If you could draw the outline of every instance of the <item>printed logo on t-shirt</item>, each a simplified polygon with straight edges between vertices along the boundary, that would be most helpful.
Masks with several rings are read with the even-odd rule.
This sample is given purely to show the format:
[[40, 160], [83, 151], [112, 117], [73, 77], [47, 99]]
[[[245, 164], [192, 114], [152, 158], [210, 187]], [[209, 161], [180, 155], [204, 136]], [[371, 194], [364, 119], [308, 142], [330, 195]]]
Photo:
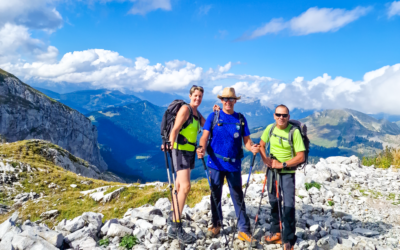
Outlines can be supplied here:
[[239, 137], [239, 133], [237, 132], [235, 133], [234, 134], [234, 138], [238, 138]]

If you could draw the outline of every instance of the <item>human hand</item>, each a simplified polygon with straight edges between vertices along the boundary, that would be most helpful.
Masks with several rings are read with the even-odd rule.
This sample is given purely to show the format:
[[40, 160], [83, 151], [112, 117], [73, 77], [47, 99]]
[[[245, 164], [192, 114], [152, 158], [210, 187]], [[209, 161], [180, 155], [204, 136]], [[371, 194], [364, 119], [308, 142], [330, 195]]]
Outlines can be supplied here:
[[205, 153], [205, 149], [201, 146], [199, 147], [198, 147], [196, 151], [199, 159], [205, 158], [204, 157]]
[[258, 144], [254, 144], [251, 146], [251, 150], [250, 150], [254, 155], [260, 152], [260, 146]]
[[283, 168], [283, 164], [278, 161], [274, 159], [272, 161], [272, 168], [275, 169], [281, 169]]
[[[167, 150], [172, 150], [172, 146], [171, 143], [167, 143], [166, 146], [167, 144], [167, 148], [170, 148]], [[164, 144], [161, 145], [161, 150], [164, 151], [165, 149]]]
[[271, 168], [272, 166], [272, 159], [267, 157], [268, 158], [263, 159], [264, 164]]
[[213, 106], [213, 111], [217, 111], [221, 110], [220, 106], [216, 104]]

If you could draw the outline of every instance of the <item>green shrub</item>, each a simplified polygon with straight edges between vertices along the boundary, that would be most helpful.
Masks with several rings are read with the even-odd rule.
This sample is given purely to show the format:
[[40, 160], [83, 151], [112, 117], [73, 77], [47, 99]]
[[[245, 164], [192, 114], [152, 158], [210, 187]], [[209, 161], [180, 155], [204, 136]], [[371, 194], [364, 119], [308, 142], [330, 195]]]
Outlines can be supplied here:
[[330, 206], [334, 206], [334, 202], [330, 200], [328, 202], [329, 207]]
[[110, 242], [109, 239], [110, 238], [105, 238], [100, 240], [98, 241], [100, 242], [98, 242], [100, 246], [108, 246]]
[[382, 168], [386, 169], [393, 165], [398, 168], [400, 165], [400, 150], [396, 149], [386, 146], [386, 148], [376, 155], [375, 156], [365, 157], [362, 158], [362, 165], [366, 166], [370, 166], [373, 165], [377, 168]]
[[135, 245], [139, 243], [139, 241], [137, 237], [133, 235], [134, 236], [130, 235], [129, 235], [122, 237], [120, 244], [118, 245], [127, 249], [130, 249]]
[[319, 191], [321, 187], [321, 186], [320, 184], [316, 182], [311, 182], [313, 183], [305, 183], [305, 187], [307, 191], [313, 187], [316, 187]]

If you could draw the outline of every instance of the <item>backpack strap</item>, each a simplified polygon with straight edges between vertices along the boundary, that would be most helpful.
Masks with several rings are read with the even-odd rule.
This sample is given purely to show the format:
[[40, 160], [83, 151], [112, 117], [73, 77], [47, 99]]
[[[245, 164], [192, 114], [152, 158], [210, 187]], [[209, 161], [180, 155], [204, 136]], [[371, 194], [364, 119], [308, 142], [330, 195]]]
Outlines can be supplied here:
[[185, 104], [182, 106], [187, 106], [189, 109], [189, 113], [190, 111], [189, 117], [183, 125], [182, 124], [181, 130], [182, 130], [189, 126], [193, 121], [193, 111], [189, 104]]
[[220, 112], [221, 111], [218, 110], [214, 111], [214, 117], [211, 127], [211, 129], [210, 134], [211, 132], [210, 140], [211, 140], [213, 136], [213, 132], [214, 128], [218, 123], [220, 114]]
[[[276, 123], [273, 123], [270, 129], [269, 134], [268, 142], [266, 148], [268, 149], [270, 146], [271, 144], [270, 143], [274, 128], [276, 127]], [[269, 148], [269, 156], [270, 156], [271, 151]]]
[[240, 113], [238, 113], [240, 125], [241, 131], [242, 138], [244, 134], [244, 132], [245, 120], [243, 115]]
[[295, 154], [294, 150], [293, 137], [295, 130], [299, 128], [298, 127], [293, 125], [292, 126], [289, 131], [288, 140], [289, 144], [291, 147], [292, 158], [294, 158], [294, 154]]

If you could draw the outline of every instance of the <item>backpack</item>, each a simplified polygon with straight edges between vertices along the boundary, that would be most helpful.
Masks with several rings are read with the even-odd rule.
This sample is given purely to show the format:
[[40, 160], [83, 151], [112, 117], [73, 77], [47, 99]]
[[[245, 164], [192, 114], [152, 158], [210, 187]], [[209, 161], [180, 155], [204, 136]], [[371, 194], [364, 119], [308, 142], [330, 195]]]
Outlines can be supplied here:
[[[288, 140], [287, 138], [288, 142], [291, 147], [292, 159], [294, 156], [293, 135], [295, 130], [298, 129], [302, 137], [303, 142], [305, 147], [305, 161], [297, 166], [297, 169], [302, 169], [307, 163], [308, 165], [308, 158], [310, 146], [310, 141], [307, 135], [307, 128], [306, 124], [299, 122], [301, 121], [295, 120], [289, 120], [289, 124], [293, 125], [289, 131]], [[270, 143], [271, 137], [274, 129], [276, 125], [276, 123], [274, 123], [271, 128], [269, 132], [269, 142], [267, 143]], [[286, 138], [280, 138], [285, 140], [286, 140]]]
[[[208, 142], [207, 152], [209, 155], [212, 154], [219, 158], [223, 159], [225, 161], [232, 161], [234, 162], [235, 160], [222, 156], [213, 152], [211, 148], [211, 143], [213, 136], [213, 132], [214, 128], [216, 125], [220, 126], [223, 124], [219, 123], [220, 110], [216, 110], [215, 112], [214, 110], [214, 117], [213, 121], [211, 125], [210, 136]], [[238, 113], [241, 133], [242, 136], [244, 133], [244, 127], [245, 123], [244, 116], [240, 113]], [[244, 157], [244, 155], [243, 148], [241, 148], [238, 155], [235, 159], [240, 159]]]
[[[193, 121], [193, 113], [192, 109], [189, 104], [188, 105], [185, 101], [178, 99], [173, 101], [169, 104], [169, 105], [163, 116], [161, 124], [161, 135], [163, 142], [164, 143], [168, 141], [169, 141], [169, 137], [175, 122], [176, 116], [181, 107], [185, 105], [189, 107], [190, 114], [188, 119], [182, 126], [180, 130], [180, 131], [184, 129], [190, 125]], [[193, 144], [189, 142], [188, 142], [186, 138], [183, 136], [179, 134], [178, 137], [178, 143], [181, 144], [188, 144], [186, 143]], [[202, 116], [198, 110], [198, 115], [200, 120]]]

